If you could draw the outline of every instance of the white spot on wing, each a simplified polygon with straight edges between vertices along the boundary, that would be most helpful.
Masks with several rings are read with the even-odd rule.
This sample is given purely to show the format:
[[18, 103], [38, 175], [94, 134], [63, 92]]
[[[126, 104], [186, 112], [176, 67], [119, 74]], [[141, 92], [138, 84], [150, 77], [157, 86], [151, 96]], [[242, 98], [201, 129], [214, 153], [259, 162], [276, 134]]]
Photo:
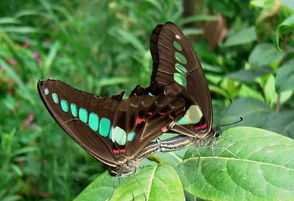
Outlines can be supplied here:
[[175, 35], [176, 39], [179, 39], [177, 40], [181, 39], [180, 35], [177, 34]]
[[47, 95], [49, 94], [49, 89], [47, 88], [44, 89], [44, 94]]

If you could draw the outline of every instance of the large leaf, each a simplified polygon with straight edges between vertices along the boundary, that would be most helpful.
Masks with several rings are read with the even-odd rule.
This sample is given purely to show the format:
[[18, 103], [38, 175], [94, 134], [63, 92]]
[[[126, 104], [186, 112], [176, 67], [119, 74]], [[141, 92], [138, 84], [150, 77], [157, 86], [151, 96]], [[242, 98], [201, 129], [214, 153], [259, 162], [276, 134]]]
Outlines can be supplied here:
[[223, 112], [222, 117], [223, 117], [221, 122], [219, 123], [224, 124], [230, 122], [231, 122], [238, 120], [241, 116], [244, 119], [240, 124], [248, 126], [261, 127], [263, 124], [267, 116], [271, 111], [270, 107], [263, 102], [252, 98], [241, 98], [236, 100]]
[[225, 40], [224, 46], [228, 47], [229, 46], [233, 46], [245, 44], [250, 43], [256, 40], [256, 32], [254, 27], [248, 27], [250, 28], [246, 28], [240, 31], [230, 35], [229, 36], [226, 41]]
[[272, 131], [279, 132], [279, 133], [290, 137], [294, 137], [294, 130], [290, 129], [292, 124], [294, 123], [294, 111], [292, 110], [277, 112], [273, 111], [270, 107], [263, 102], [252, 98], [240, 98], [235, 101], [227, 108], [222, 112], [222, 118], [220, 124], [224, 124], [228, 123], [233, 122], [239, 119], [239, 117], [243, 117], [243, 121], [237, 125], [256, 127], [267, 129]]
[[126, 178], [123, 182], [119, 187], [115, 189], [114, 193], [110, 201], [130, 201], [134, 200], [139, 201], [159, 201], [163, 200], [174, 201], [185, 201], [183, 188], [180, 180], [175, 169], [171, 166], [167, 165], [153, 165], [151, 166], [147, 166], [141, 170], [137, 175]]
[[256, 128], [244, 127], [236, 127], [228, 130], [224, 133], [213, 149], [209, 148], [204, 149], [195, 149], [188, 152], [187, 157], [178, 167], [178, 171], [186, 191], [194, 195], [208, 200], [229, 201], [278, 201], [290, 201], [294, 200], [294, 162], [293, 158], [294, 148], [294, 143], [291, 139], [272, 132]]
[[294, 90], [294, 58], [286, 63], [278, 69], [277, 74], [276, 85], [278, 90], [281, 91], [290, 90]]
[[242, 69], [241, 70], [229, 73], [227, 76], [232, 79], [247, 82], [252, 82], [256, 80], [256, 78], [260, 77], [271, 72], [271, 69], [266, 67], [262, 68], [254, 69], [250, 69], [246, 70]]
[[114, 184], [115, 178], [111, 177], [107, 171], [100, 175], [86, 188], [74, 201], [94, 201], [92, 200], [99, 201], [106, 201], [112, 194], [114, 190]]
[[249, 63], [250, 63], [255, 67], [260, 67], [270, 65], [275, 65], [279, 63], [283, 58], [284, 57], [284, 53], [277, 50], [272, 44], [266, 43], [262, 43], [260, 44], [259, 44], [254, 48], [249, 57]]
[[151, 163], [153, 165], [147, 165], [139, 170], [136, 174], [121, 178], [116, 178], [112, 177], [107, 173], [102, 174], [79, 195], [74, 201], [88, 201], [92, 200], [99, 201], [134, 201], [132, 200], [141, 201], [159, 201], [163, 199], [171, 201], [185, 201], [183, 187], [175, 169], [171, 166], [164, 164], [160, 165]]

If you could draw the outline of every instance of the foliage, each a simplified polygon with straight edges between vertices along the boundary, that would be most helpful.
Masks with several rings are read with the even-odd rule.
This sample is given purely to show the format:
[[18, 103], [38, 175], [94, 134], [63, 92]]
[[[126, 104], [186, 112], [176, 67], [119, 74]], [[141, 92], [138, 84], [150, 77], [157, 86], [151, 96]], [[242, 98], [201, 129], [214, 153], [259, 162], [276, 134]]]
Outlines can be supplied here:
[[[6, 201], [27, 200], [53, 201], [58, 200], [73, 200], [85, 186], [94, 180], [76, 199], [77, 201], [98, 199], [103, 200], [162, 200], [161, 196], [165, 196], [166, 200], [195, 200], [194, 196], [211, 200], [293, 200], [293, 165], [290, 157], [293, 150], [294, 124], [294, 109], [293, 88], [294, 84], [293, 57], [293, 3], [287, 0], [239, 1], [220, 1], [204, 0], [201, 5], [201, 12], [184, 19], [182, 2], [172, 0], [162, 1], [148, 0], [137, 3], [125, 0], [109, 1], [105, 0], [79, 1], [29, 0], [25, 2], [2, 0], [0, 4], [0, 144], [0, 200]], [[121, 179], [110, 177], [101, 165], [85, 153], [80, 147], [73, 143], [53, 121], [42, 105], [36, 91], [36, 84], [39, 79], [50, 78], [60, 79], [78, 88], [101, 95], [109, 95], [117, 93], [123, 89], [128, 93], [136, 84], [147, 85], [151, 71], [151, 57], [149, 51], [149, 36], [155, 25], [168, 21], [173, 21], [182, 26], [193, 42], [194, 49], [198, 54], [202, 62], [213, 98], [215, 126], [238, 120], [241, 115], [245, 120], [239, 125], [263, 128], [267, 130], [245, 127], [233, 128], [224, 132], [216, 145], [189, 150], [183, 149], [180, 153], [156, 154], [159, 163], [146, 160], [136, 175]], [[223, 15], [226, 22], [228, 33], [224, 41], [220, 40], [216, 49], [210, 49], [203, 25], [216, 19], [218, 15]], [[187, 27], [191, 22], [197, 24], [192, 27]]]

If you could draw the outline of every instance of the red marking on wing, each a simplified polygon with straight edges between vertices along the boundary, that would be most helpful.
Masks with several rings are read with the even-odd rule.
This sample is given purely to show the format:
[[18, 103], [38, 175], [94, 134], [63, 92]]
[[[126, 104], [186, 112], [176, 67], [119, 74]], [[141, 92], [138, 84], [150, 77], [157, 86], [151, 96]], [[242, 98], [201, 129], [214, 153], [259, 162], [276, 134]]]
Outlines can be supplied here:
[[167, 114], [167, 112], [159, 112], [160, 115], [163, 116]]
[[126, 149], [124, 148], [122, 149], [120, 149], [119, 152], [121, 154], [126, 153]]
[[124, 148], [113, 148], [112, 151], [113, 154], [116, 155], [122, 154], [126, 153], [126, 149]]
[[206, 123], [204, 124], [196, 125], [194, 128], [198, 130], [206, 129], [208, 126]]
[[119, 149], [112, 149], [112, 151], [114, 155], [118, 155], [120, 153]]
[[138, 116], [136, 118], [135, 125], [141, 124], [141, 123], [145, 122], [145, 119]]
[[165, 126], [160, 129], [162, 133], [163, 132], [167, 132], [168, 130], [166, 126]]

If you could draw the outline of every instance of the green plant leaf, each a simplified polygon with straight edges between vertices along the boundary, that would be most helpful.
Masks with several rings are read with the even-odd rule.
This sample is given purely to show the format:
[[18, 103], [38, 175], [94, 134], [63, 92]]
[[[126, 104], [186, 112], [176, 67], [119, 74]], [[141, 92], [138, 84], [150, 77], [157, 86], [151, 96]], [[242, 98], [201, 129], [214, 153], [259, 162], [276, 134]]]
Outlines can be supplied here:
[[236, 33], [230, 35], [225, 42], [224, 45], [226, 47], [240, 45], [250, 43], [256, 40], [256, 32], [254, 27], [250, 27], [248, 28], [242, 29], [242, 30]]
[[[125, 177], [119, 178], [111, 177], [108, 172], [106, 172], [97, 177], [95, 181], [88, 186], [74, 201], [88, 201], [92, 200], [103, 201], [129, 201], [133, 200], [152, 201], [159, 201], [163, 198], [170, 201], [184, 201], [184, 193], [183, 188], [176, 171], [172, 166], [164, 164], [159, 165], [151, 163], [153, 165], [147, 165], [139, 170], [136, 174]], [[119, 185], [115, 189], [114, 190], [115, 183]]]
[[249, 57], [249, 63], [253, 65], [253, 67], [260, 67], [264, 66], [277, 64], [282, 60], [285, 55], [283, 52], [277, 50], [272, 44], [266, 43], [262, 43], [255, 46]]
[[157, 165], [147, 166], [143, 168], [135, 175], [127, 177], [115, 190], [113, 195], [110, 201], [130, 201], [132, 200], [153, 201], [169, 200], [170, 201], [185, 201], [183, 188], [180, 180], [175, 169], [171, 166], [167, 165]]
[[187, 154], [187, 158], [178, 166], [178, 172], [183, 183], [185, 191], [204, 199], [223, 201], [249, 201], [289, 201], [294, 199], [294, 159], [293, 161], [294, 143], [291, 139], [272, 132], [257, 128], [243, 127], [236, 127], [225, 131], [213, 149], [209, 148], [197, 149], [192, 150]]
[[263, 128], [265, 128], [272, 131], [278, 132], [286, 136], [288, 136], [292, 138], [294, 138], [294, 131], [293, 129], [289, 129], [294, 122], [294, 111], [288, 110], [289, 111], [273, 112], [268, 114], [267, 119], [264, 123]]
[[242, 97], [249, 97], [254, 98], [259, 100], [264, 101], [264, 99], [262, 95], [257, 90], [252, 88], [248, 86], [243, 84], [240, 88], [239, 92], [239, 96]]
[[269, 106], [267, 105], [262, 101], [256, 99], [250, 98], [239, 98], [232, 103], [222, 114], [222, 120], [220, 123], [222, 124], [235, 121], [239, 119], [241, 117], [243, 117], [243, 121], [239, 124], [242, 125], [258, 127], [262, 127], [266, 118], [267, 115], [271, 112], [272, 112]]
[[262, 76], [271, 72], [271, 69], [266, 67], [262, 68], [254, 69], [244, 70], [244, 69], [234, 72], [228, 74], [227, 76], [232, 79], [247, 82], [252, 82], [257, 78]]
[[294, 90], [294, 59], [291, 60], [284, 64], [278, 69], [277, 74], [276, 82], [277, 90], [279, 91]]
[[93, 201], [91, 200], [100, 201], [106, 201], [112, 195], [114, 188], [114, 178], [106, 171], [100, 175], [87, 187], [86, 188], [74, 201]]
[[275, 79], [273, 75], [270, 75], [268, 78], [264, 87], [264, 91], [265, 97], [267, 101], [270, 105], [272, 105], [276, 102], [277, 98], [277, 95], [275, 87]]
[[290, 16], [283, 21], [278, 27], [276, 34], [276, 43], [279, 48], [280, 39], [281, 35], [292, 32], [293, 34], [294, 26], [294, 15], [292, 15]]

